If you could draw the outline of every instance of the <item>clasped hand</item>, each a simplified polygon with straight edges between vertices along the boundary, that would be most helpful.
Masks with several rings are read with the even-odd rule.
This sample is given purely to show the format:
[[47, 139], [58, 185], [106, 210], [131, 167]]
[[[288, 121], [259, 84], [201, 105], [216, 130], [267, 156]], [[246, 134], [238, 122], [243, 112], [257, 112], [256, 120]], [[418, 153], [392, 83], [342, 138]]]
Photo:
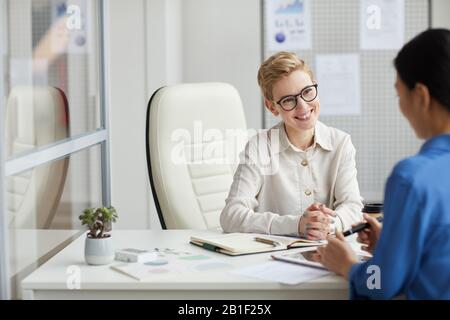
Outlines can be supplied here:
[[333, 231], [332, 225], [333, 223], [333, 217], [337, 216], [334, 211], [322, 204], [316, 203], [310, 205], [300, 219], [298, 230], [300, 237], [310, 240], [323, 240], [327, 238], [328, 234]]

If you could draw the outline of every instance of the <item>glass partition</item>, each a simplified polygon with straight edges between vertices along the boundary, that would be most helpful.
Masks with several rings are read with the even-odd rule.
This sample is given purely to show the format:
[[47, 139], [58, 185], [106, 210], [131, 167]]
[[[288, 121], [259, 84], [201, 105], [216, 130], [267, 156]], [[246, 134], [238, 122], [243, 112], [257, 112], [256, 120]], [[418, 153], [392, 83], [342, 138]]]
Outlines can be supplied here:
[[0, 214], [0, 298], [22, 298], [21, 281], [38, 267], [66, 246], [84, 230], [77, 218], [85, 208], [109, 205], [109, 167], [107, 113], [105, 99], [106, 85], [103, 80], [104, 45], [103, 32], [103, 0], [0, 0]]
[[[91, 0], [35, 0], [31, 1], [17, 0], [7, 0], [6, 5], [6, 17], [4, 33], [5, 42], [4, 53], [4, 98], [6, 102], [5, 118], [7, 146], [7, 158], [29, 152], [35, 148], [67, 138], [86, 133], [101, 127], [99, 89], [100, 85], [99, 40], [99, 1]], [[49, 93], [50, 88], [54, 91]]]
[[9, 237], [10, 269], [12, 298], [21, 298], [20, 281], [27, 275], [70, 242], [72, 238], [84, 230], [81, 226], [78, 217], [85, 208], [102, 206], [101, 164], [100, 145], [71, 155], [65, 158], [42, 165], [16, 175], [11, 176], [6, 179], [6, 190], [7, 206], [6, 213]]

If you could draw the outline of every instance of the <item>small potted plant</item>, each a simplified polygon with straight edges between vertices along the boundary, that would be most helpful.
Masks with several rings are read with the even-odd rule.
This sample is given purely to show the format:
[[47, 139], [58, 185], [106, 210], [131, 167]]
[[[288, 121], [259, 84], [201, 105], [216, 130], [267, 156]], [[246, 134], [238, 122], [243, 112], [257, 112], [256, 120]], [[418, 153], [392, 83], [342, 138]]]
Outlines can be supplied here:
[[109, 207], [89, 208], [84, 210], [82, 215], [79, 215], [82, 225], [87, 225], [89, 229], [85, 243], [85, 259], [88, 264], [93, 265], [103, 265], [111, 263], [114, 258], [114, 249], [112, 243], [112, 239], [110, 234], [112, 223], [116, 221], [118, 217], [115, 207]]

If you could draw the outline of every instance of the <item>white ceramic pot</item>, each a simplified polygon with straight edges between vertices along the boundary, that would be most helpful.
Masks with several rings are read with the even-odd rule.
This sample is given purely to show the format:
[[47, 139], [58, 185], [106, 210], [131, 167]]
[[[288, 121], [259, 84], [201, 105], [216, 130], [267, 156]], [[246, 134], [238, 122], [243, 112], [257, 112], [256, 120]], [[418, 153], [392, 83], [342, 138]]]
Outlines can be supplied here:
[[111, 263], [114, 259], [114, 250], [112, 240], [112, 236], [105, 238], [92, 238], [86, 237], [85, 246], [85, 260], [87, 264], [94, 265], [105, 265]]

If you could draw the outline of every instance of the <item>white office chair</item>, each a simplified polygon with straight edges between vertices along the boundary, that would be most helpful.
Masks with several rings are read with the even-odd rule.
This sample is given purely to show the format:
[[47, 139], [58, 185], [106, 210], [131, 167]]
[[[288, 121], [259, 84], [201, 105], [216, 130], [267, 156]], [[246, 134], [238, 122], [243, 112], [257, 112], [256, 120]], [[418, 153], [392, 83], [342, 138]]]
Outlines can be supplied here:
[[[6, 113], [6, 148], [8, 157], [23, 152], [67, 138], [69, 134], [69, 113], [67, 100], [63, 92], [57, 88], [42, 86], [19, 86], [12, 89], [8, 98]], [[15, 228], [49, 228], [55, 214], [63, 190], [70, 158], [65, 159], [42, 165], [31, 170], [7, 178], [7, 207], [9, 215], [9, 225]]]
[[[236, 129], [246, 132], [246, 122], [240, 96], [235, 88], [226, 83], [197, 83], [170, 86], [161, 88], [154, 93], [149, 102], [147, 111], [146, 144], [148, 171], [154, 199], [162, 229], [220, 229], [219, 217], [227, 196], [237, 162], [233, 154], [235, 149], [240, 151], [246, 142], [232, 139], [225, 130]], [[194, 162], [202, 159], [202, 163]], [[236, 142], [242, 145], [232, 145]]]

